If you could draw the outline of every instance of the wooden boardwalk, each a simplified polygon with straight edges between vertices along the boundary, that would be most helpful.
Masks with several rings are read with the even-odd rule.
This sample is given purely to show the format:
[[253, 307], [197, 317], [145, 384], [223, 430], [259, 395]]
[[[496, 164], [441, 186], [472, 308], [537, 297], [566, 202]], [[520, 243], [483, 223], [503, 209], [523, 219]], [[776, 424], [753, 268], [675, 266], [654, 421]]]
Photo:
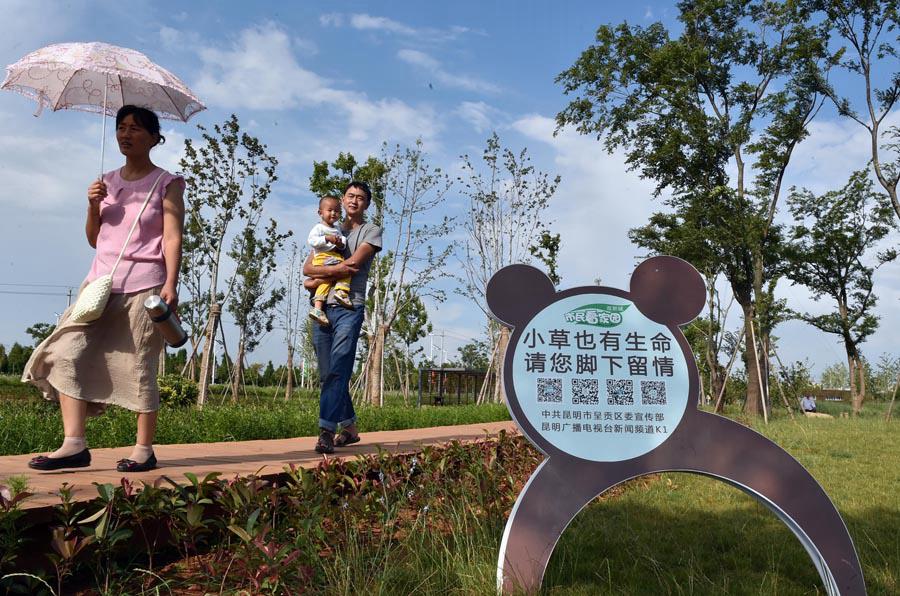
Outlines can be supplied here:
[[[95, 482], [118, 484], [124, 475], [133, 480], [152, 483], [163, 475], [177, 482], [187, 482], [183, 473], [190, 472], [200, 477], [210, 472], [221, 472], [224, 477], [253, 474], [268, 476], [279, 474], [290, 463], [306, 468], [315, 467], [325, 457], [314, 452], [316, 436], [287, 439], [168, 445], [158, 445], [154, 448], [160, 467], [150, 472], [126, 474], [115, 471], [116, 462], [130, 454], [131, 447], [92, 449], [92, 465], [87, 468], [42, 472], [26, 467], [33, 454], [0, 457], [0, 485], [10, 476], [27, 475], [29, 492], [35, 493], [21, 504], [24, 509], [44, 508], [58, 504], [60, 500], [56, 493], [64, 481], [73, 487], [74, 501], [87, 501], [97, 497]], [[496, 434], [503, 430], [512, 431], [516, 428], [512, 421], [364, 433], [360, 442], [351, 446], [337, 449], [329, 458], [352, 459], [359, 455], [377, 452], [379, 447], [394, 453], [408, 453], [420, 450], [423, 446], [444, 444], [453, 440], [472, 441]]]

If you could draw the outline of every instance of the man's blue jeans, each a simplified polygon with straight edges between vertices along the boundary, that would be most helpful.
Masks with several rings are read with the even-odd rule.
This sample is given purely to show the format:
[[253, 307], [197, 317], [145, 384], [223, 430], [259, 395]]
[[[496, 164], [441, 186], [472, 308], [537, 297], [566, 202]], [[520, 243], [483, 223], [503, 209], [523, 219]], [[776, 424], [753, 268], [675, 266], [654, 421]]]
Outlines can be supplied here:
[[364, 316], [365, 307], [359, 304], [353, 311], [336, 305], [326, 305], [325, 311], [331, 325], [325, 328], [317, 324], [313, 324], [313, 342], [318, 361], [321, 390], [319, 427], [334, 432], [339, 424], [343, 429], [357, 421], [349, 391], [349, 383], [354, 367], [357, 344]]

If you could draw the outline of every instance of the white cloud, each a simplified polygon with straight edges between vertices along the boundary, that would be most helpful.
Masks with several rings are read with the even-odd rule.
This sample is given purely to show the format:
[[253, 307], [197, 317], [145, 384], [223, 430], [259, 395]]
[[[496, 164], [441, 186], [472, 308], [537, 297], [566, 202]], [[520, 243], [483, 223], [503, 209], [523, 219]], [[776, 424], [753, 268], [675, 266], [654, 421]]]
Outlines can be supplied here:
[[349, 23], [352, 28], [359, 30], [370, 30], [383, 31], [405, 35], [416, 35], [417, 31], [413, 28], [409, 27], [391, 19], [365, 14], [354, 14], [350, 16]]
[[59, 4], [50, 0], [1, 0], [0, 5], [0, 14], [4, 15], [7, 28], [0, 40], [0, 55], [19, 58], [48, 44], [69, 41], [64, 37], [80, 19], [87, 8], [79, 3], [74, 3], [61, 10]]
[[344, 19], [342, 14], [338, 13], [328, 13], [319, 16], [319, 21], [322, 26], [328, 26], [341, 27], [344, 23]]
[[454, 40], [463, 35], [470, 34], [484, 35], [484, 31], [477, 31], [465, 26], [453, 25], [445, 29], [430, 27], [417, 28], [386, 17], [359, 13], [347, 15], [340, 13], [328, 13], [320, 16], [319, 21], [322, 26], [329, 27], [339, 27], [348, 26], [356, 30], [395, 35], [430, 42], [442, 42]]
[[480, 101], [476, 102], [464, 101], [459, 106], [454, 113], [472, 126], [476, 132], [480, 134], [488, 130], [495, 129], [499, 126], [498, 120], [503, 116], [502, 112], [490, 105]]
[[224, 49], [209, 47], [200, 49], [200, 57], [203, 63], [203, 70], [195, 86], [196, 91], [210, 103], [230, 107], [242, 107], [252, 109], [283, 109], [320, 103], [326, 99], [327, 82], [314, 73], [300, 66], [294, 56], [291, 38], [286, 33], [274, 24], [269, 23], [243, 30], [230, 48]]
[[343, 90], [333, 86], [332, 82], [301, 66], [295, 56], [296, 42], [275, 24], [268, 23], [243, 30], [230, 48], [206, 47], [199, 52], [204, 67], [195, 88], [211, 105], [233, 109], [282, 110], [314, 107], [344, 114], [346, 119], [334, 118], [347, 124], [346, 136], [355, 141], [362, 141], [368, 138], [406, 140], [417, 138], [433, 138], [441, 128], [435, 110], [429, 106], [414, 107], [396, 98], [371, 99], [363, 92]]
[[511, 127], [528, 138], [548, 145], [554, 152], [555, 173], [562, 177], [549, 214], [564, 213], [564, 219], [557, 218], [554, 229], [562, 234], [560, 270], [566, 285], [590, 284], [599, 275], [605, 285], [627, 287], [628, 277], [642, 251], [631, 244], [627, 236], [627, 230], [645, 224], [652, 212], [661, 208], [661, 204], [651, 199], [653, 184], [641, 179], [636, 172], [628, 172], [623, 153], [608, 154], [594, 138], [580, 135], [568, 128], [553, 136], [556, 124], [552, 118], [531, 114], [512, 123]]
[[401, 60], [410, 64], [431, 70], [436, 70], [440, 68], [440, 63], [435, 59], [423, 52], [417, 50], [403, 49], [398, 52], [397, 55]]
[[[96, 140], [96, 144], [86, 142], [89, 136], [82, 136], [77, 141], [68, 136], [41, 136], [6, 133], [0, 134], [0, 153], [3, 157], [0, 169], [4, 181], [0, 204], [11, 210], [23, 209], [32, 212], [77, 214], [80, 218], [82, 204], [78, 202], [78, 210], [72, 210], [73, 198], [84, 195], [92, 174], [96, 175], [99, 167], [100, 131], [98, 126], [95, 135], [89, 135]], [[3, 126], [4, 130], [10, 131], [16, 128]]]
[[492, 83], [470, 76], [450, 73], [444, 69], [439, 61], [422, 51], [409, 49], [398, 50], [397, 56], [400, 60], [424, 70], [439, 84], [450, 87], [463, 89], [469, 91], [485, 93], [498, 93], [501, 89]]

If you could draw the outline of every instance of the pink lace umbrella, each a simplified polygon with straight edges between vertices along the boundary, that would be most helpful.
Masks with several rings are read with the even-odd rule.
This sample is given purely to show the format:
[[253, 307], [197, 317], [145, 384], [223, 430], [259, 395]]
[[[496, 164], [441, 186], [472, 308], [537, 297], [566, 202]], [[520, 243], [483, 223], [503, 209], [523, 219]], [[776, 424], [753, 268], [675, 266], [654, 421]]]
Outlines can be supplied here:
[[186, 122], [192, 115], [206, 108], [184, 83], [167, 70], [155, 64], [140, 52], [99, 42], [54, 44], [32, 52], [14, 64], [7, 66], [7, 76], [0, 88], [16, 92], [36, 100], [40, 104], [34, 115], [38, 117], [46, 106], [53, 110], [70, 109], [104, 114], [100, 164], [102, 174], [105, 145], [106, 115], [114, 116], [121, 106], [131, 104], [151, 109], [161, 118]]

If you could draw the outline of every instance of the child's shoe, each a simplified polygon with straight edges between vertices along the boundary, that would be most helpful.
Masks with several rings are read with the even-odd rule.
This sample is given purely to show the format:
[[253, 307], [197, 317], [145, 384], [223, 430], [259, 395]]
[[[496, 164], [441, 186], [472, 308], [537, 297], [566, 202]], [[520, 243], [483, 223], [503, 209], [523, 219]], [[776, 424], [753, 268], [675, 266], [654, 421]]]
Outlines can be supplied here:
[[345, 308], [353, 310], [354, 306], [351, 301], [348, 294], [345, 290], [335, 290], [334, 295], [335, 301], [341, 306]]
[[322, 326], [329, 326], [330, 322], [324, 312], [321, 309], [313, 307], [309, 312], [309, 318], [310, 318], [316, 321]]

